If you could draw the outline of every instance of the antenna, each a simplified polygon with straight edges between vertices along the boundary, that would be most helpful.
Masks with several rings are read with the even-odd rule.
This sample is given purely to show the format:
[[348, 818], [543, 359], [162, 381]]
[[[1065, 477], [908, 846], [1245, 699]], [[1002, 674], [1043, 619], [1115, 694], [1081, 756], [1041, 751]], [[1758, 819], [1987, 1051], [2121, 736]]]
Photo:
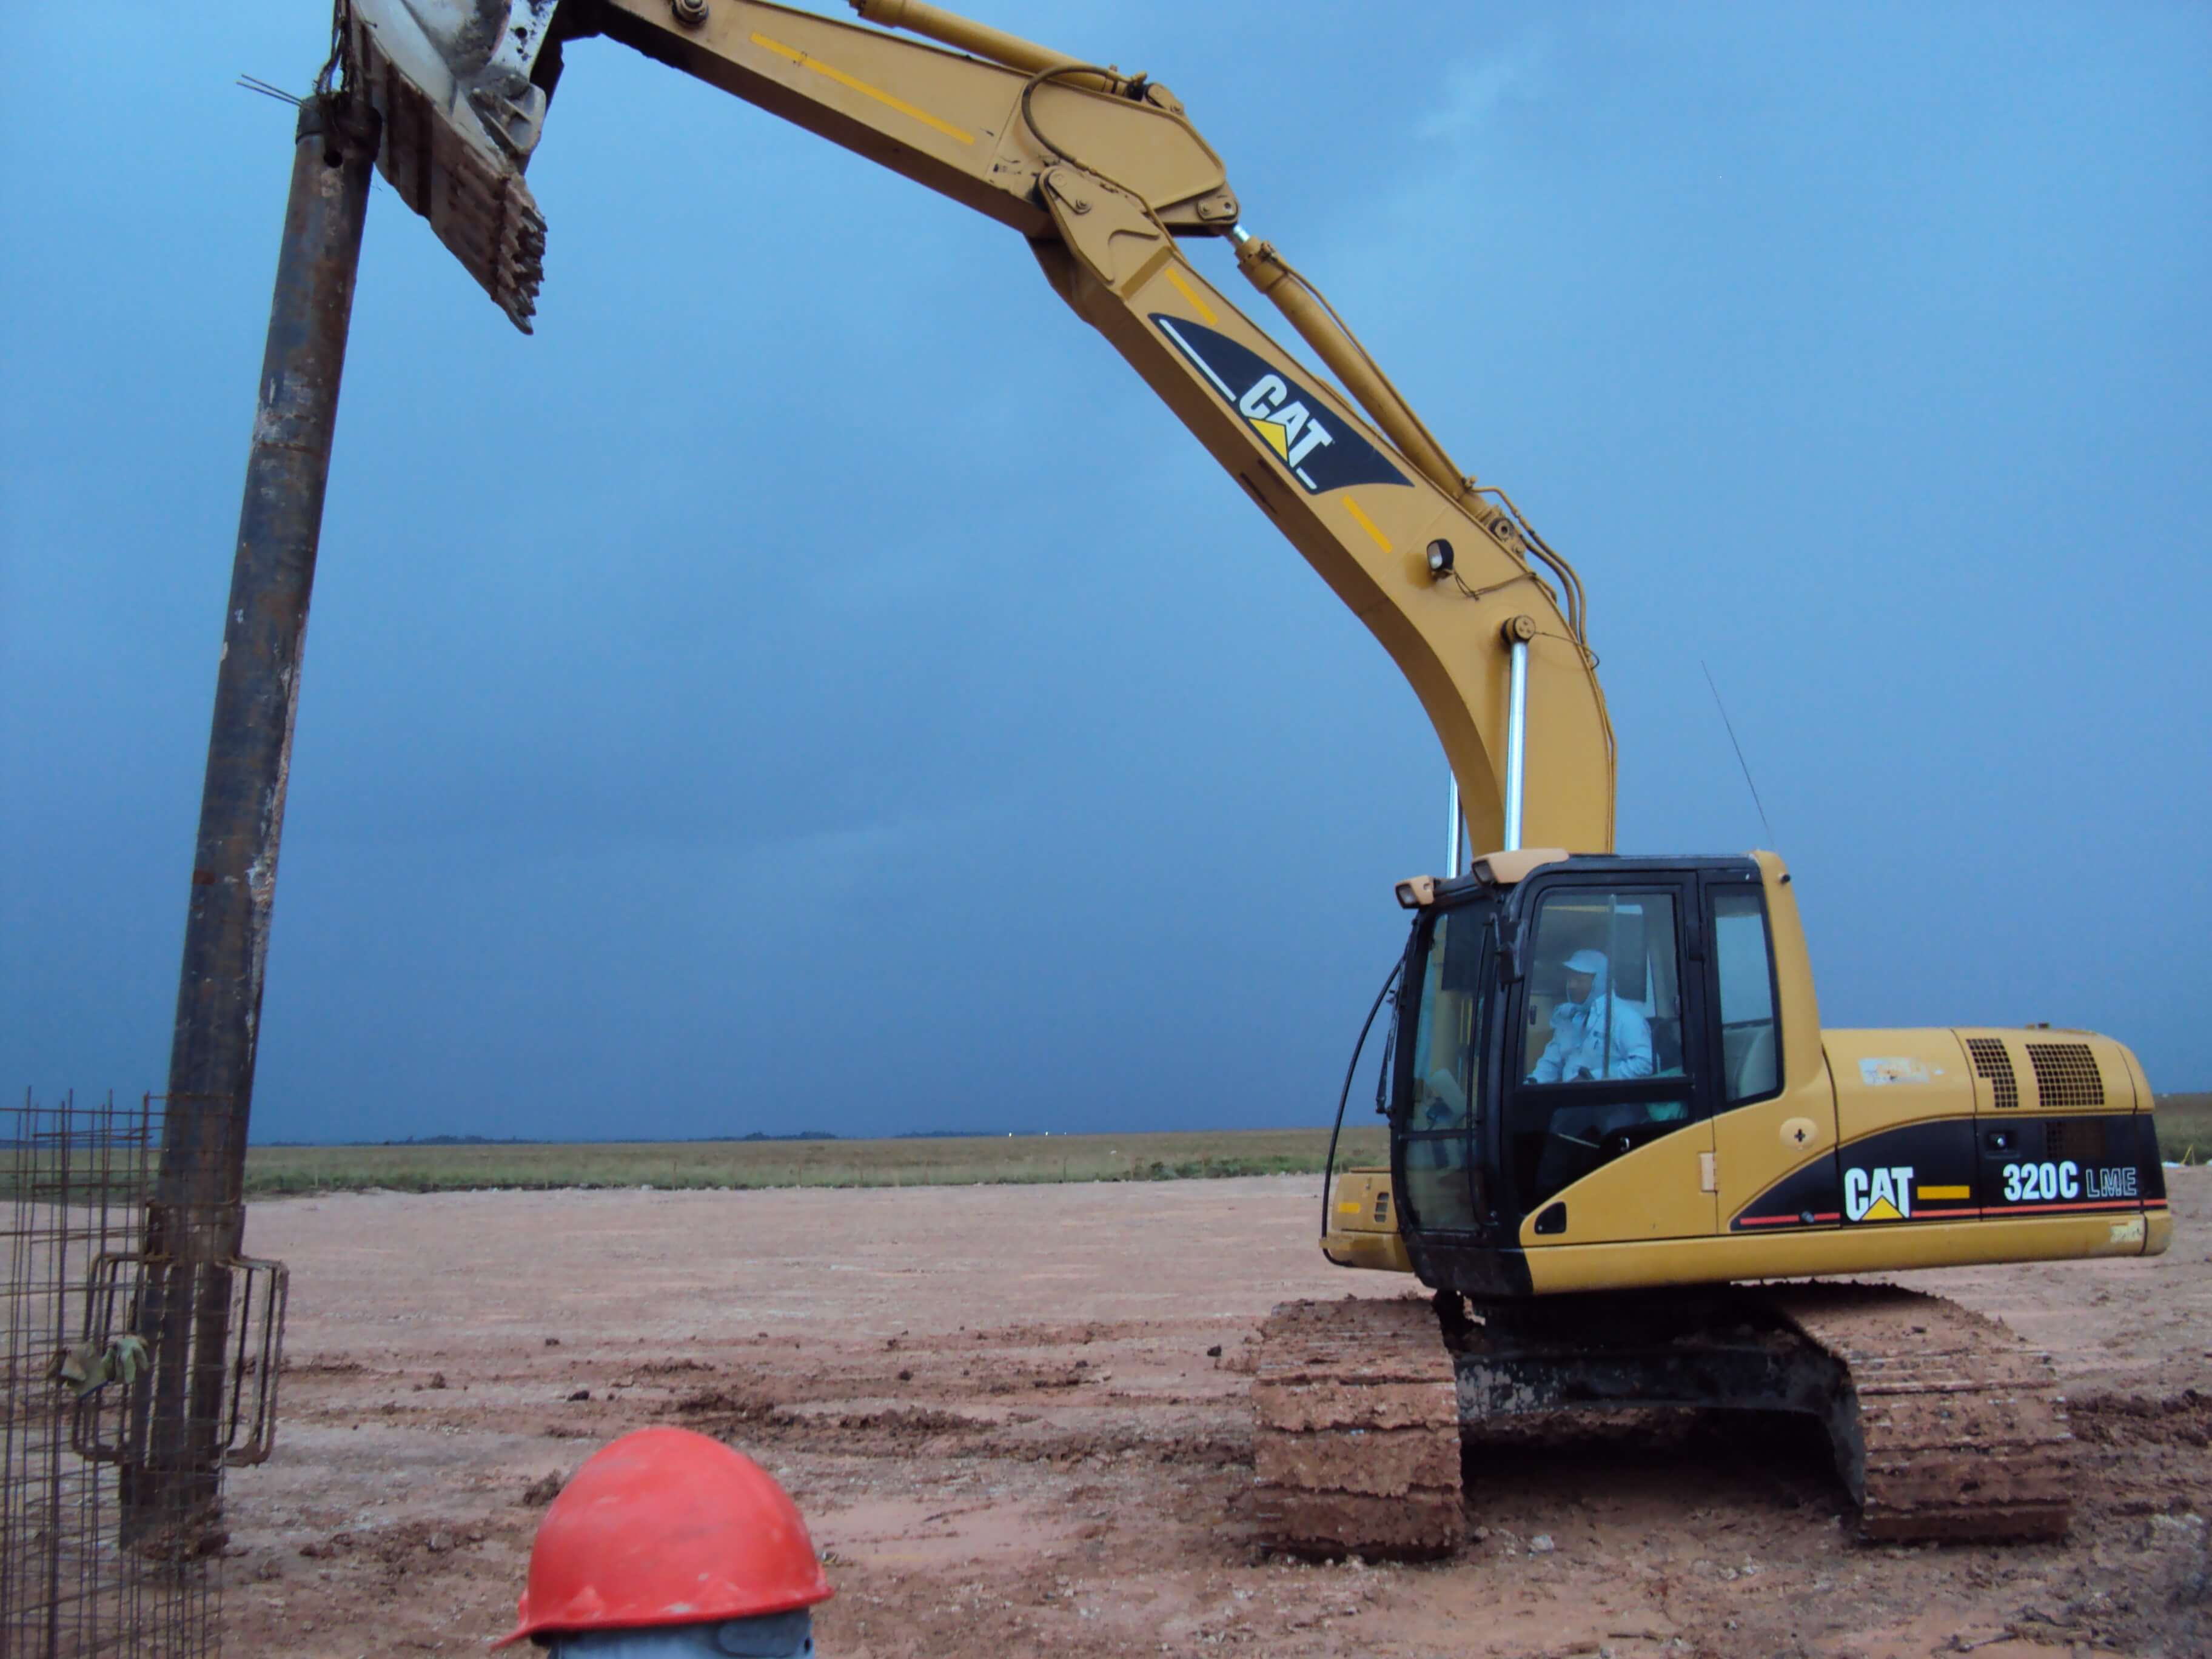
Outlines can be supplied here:
[[1775, 838], [1738, 739], [1709, 667], [1701, 659], [1700, 666], [1705, 674], [1741, 769], [1755, 805], [1758, 811], [1771, 848], [1774, 843]]

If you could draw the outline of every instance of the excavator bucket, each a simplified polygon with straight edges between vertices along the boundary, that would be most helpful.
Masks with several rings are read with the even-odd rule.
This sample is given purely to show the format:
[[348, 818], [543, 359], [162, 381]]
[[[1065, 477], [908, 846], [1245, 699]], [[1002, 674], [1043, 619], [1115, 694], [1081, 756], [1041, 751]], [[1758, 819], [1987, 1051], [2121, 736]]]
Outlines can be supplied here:
[[557, 8], [557, 0], [348, 0], [341, 6], [349, 82], [383, 117], [378, 168], [406, 204], [428, 220], [434, 232], [520, 330], [528, 333], [542, 278], [546, 225], [522, 176], [541, 130], [549, 94], [532, 76]]

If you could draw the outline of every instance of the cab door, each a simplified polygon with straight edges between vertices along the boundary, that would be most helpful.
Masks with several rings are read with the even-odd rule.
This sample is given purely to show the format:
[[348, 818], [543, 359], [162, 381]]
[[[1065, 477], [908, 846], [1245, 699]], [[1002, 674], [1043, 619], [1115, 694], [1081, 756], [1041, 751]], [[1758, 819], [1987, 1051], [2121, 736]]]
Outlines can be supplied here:
[[1526, 1247], [1710, 1236], [1717, 1225], [1705, 1001], [1695, 880], [1686, 874], [1577, 873], [1533, 879], [1519, 896], [1524, 933], [1515, 951], [1518, 974], [1508, 1000], [1499, 1158]]
[[1477, 1165], [1476, 1137], [1481, 1121], [1480, 1042], [1486, 990], [1495, 972], [1495, 905], [1484, 901], [1441, 910], [1425, 921], [1409, 955], [1409, 981], [1399, 991], [1402, 1002], [1394, 1056], [1393, 1184], [1401, 1212], [1401, 1228], [1446, 1244], [1472, 1243], [1480, 1232], [1489, 1198]]

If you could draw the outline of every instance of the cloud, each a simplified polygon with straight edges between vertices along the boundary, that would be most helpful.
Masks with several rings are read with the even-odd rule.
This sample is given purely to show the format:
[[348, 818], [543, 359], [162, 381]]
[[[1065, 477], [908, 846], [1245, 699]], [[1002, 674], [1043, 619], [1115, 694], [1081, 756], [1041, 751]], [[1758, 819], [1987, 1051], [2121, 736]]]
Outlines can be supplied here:
[[1545, 41], [1534, 40], [1479, 57], [1453, 67], [1446, 75], [1443, 101], [1422, 118], [1416, 131], [1425, 139], [1462, 140], [1480, 137], [1510, 106], [1539, 102], [1542, 95], [1545, 63], [1548, 54]]

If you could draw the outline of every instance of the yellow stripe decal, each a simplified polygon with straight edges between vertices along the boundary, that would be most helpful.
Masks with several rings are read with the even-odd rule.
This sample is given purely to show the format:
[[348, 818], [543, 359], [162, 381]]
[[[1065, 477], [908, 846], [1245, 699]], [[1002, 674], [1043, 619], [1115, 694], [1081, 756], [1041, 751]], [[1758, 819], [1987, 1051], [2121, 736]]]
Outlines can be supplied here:
[[975, 144], [975, 136], [800, 51], [755, 32], [750, 37], [753, 44], [823, 76], [964, 143]]
[[1384, 554], [1392, 552], [1392, 544], [1384, 534], [1348, 495], [1342, 498], [1345, 507], [1354, 520], [1373, 540]]
[[1164, 268], [1164, 272], [1170, 283], [1195, 310], [1200, 319], [1210, 325], [1218, 325], [1218, 316], [1206, 301], [1184, 278], [1173, 264], [1170, 263]]
[[1917, 1197], [1922, 1200], [1960, 1200], [1972, 1198], [1972, 1187], [1963, 1185], [1944, 1186], [1923, 1186], [1917, 1188]]

